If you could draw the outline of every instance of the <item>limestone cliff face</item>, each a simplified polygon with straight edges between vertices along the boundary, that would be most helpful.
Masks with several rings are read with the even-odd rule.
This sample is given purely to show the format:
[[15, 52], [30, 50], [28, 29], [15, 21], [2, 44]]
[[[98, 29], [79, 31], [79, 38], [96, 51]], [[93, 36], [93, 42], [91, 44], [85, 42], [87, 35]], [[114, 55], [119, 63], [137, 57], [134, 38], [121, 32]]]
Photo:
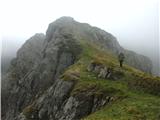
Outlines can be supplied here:
[[[75, 63], [83, 49], [80, 45], [80, 40], [85, 40], [89, 42], [93, 42], [98, 45], [103, 49], [112, 51], [114, 54], [118, 54], [119, 52], [124, 50], [127, 56], [126, 62], [131, 65], [149, 73], [151, 69], [151, 62], [145, 57], [129, 51], [123, 49], [119, 44], [114, 36], [98, 28], [86, 24], [78, 23], [72, 19], [74, 18], [62, 17], [49, 25], [48, 30], [47, 28], [46, 36], [42, 34], [37, 34], [29, 39], [22, 47], [17, 53], [17, 57], [12, 61], [9, 71], [3, 79], [2, 84], [2, 119], [5, 120], [46, 120], [70, 120], [79, 119], [85, 116], [98, 109], [102, 106], [110, 101], [111, 96], [101, 96], [97, 98], [94, 98], [94, 95], [86, 96], [86, 93], [78, 94], [74, 97], [70, 95], [75, 83], [59, 80], [59, 76], [63, 73], [66, 68]], [[31, 105], [29, 110], [36, 109], [29, 115], [24, 115], [25, 111], [29, 105]]]

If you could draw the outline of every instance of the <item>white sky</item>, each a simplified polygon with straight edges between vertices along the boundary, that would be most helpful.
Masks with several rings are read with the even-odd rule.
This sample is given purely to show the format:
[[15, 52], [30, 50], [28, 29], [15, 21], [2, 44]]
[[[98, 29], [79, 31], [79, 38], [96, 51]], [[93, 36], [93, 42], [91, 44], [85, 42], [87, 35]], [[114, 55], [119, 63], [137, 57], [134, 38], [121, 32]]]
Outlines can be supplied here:
[[[154, 22], [147, 19], [156, 19], [150, 17], [156, 17], [157, 13], [155, 12], [159, 9], [157, 3], [159, 2], [155, 0], [3, 0], [1, 4], [2, 20], [3, 35], [10, 36], [29, 36], [38, 32], [45, 32], [49, 23], [62, 16], [70, 16], [81, 22], [86, 22], [112, 32], [121, 31], [123, 28], [134, 29], [129, 27], [133, 24], [138, 26], [140, 25], [146, 30], [145, 26], [142, 26], [141, 23], [146, 22], [151, 22], [150, 25]], [[146, 23], [146, 27], [148, 26]]]
[[[0, 23], [0, 27], [2, 36], [2, 40], [9, 43], [8, 41], [12, 42], [15, 41], [19, 41], [23, 42], [30, 37], [36, 33], [40, 32], [45, 33], [49, 23], [53, 21], [62, 16], [71, 16], [76, 20], [80, 22], [85, 22], [90, 24], [101, 28], [111, 33], [116, 36], [121, 45], [132, 50], [142, 53], [148, 56], [153, 57], [158, 56], [159, 47], [158, 36], [159, 33], [158, 28], [158, 0], [0, 0], [0, 10], [1, 14]], [[7, 46], [13, 46], [11, 44]]]

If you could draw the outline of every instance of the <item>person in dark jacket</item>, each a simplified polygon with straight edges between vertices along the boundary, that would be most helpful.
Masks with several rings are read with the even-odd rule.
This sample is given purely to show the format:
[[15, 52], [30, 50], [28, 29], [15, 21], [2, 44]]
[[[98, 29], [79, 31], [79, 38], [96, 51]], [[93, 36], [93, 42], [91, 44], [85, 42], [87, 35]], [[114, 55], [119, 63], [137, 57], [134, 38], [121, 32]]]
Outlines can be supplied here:
[[121, 68], [123, 65], [123, 64], [125, 57], [123, 53], [121, 52], [118, 56], [119, 61], [120, 65]]

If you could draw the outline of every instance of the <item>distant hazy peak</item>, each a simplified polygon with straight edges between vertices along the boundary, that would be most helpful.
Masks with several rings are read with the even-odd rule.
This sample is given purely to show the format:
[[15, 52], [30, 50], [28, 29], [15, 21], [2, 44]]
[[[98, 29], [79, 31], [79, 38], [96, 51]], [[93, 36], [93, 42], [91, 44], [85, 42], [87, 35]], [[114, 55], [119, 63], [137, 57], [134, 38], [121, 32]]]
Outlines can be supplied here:
[[59, 18], [55, 21], [74, 21], [74, 18], [68, 16], [64, 16]]

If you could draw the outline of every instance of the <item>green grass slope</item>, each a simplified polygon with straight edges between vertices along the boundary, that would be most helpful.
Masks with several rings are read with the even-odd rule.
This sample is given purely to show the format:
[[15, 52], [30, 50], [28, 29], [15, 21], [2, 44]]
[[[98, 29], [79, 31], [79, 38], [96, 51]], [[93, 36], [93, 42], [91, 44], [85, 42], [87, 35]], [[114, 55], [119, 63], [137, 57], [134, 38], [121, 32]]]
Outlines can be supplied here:
[[[93, 94], [98, 96], [106, 94], [109, 94], [114, 97], [115, 100], [109, 104], [105, 105], [104, 107], [88, 116], [82, 119], [85, 120], [160, 120], [160, 77], [154, 77], [141, 71], [131, 67], [125, 64], [123, 68], [120, 68], [118, 63], [117, 56], [115, 56], [108, 51], [108, 52], [101, 50], [98, 46], [89, 44], [81, 41], [83, 47], [83, 51], [78, 60], [75, 64], [68, 68], [61, 77], [64, 80], [68, 80], [77, 81], [77, 83], [73, 90], [71, 95], [75, 95], [81, 92], [86, 92], [86, 94]], [[99, 78], [96, 73], [90, 72], [87, 71], [87, 66], [92, 62], [112, 68], [115, 73], [120, 73], [124, 76], [117, 80], [105, 79]]]

